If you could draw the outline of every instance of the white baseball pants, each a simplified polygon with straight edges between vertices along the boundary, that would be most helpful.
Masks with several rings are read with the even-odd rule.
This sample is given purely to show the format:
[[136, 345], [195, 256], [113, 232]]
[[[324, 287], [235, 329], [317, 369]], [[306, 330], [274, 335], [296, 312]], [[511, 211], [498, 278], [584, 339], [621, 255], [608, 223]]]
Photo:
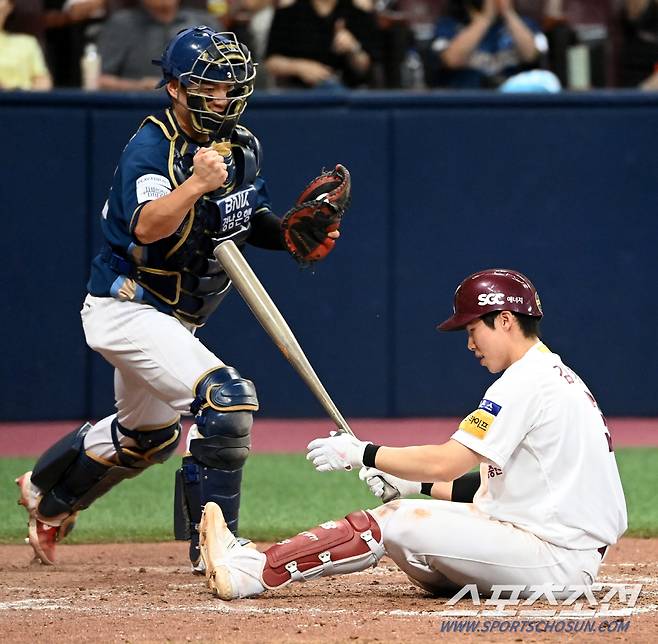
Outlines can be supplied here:
[[[88, 295], [85, 300], [81, 312], [82, 323], [88, 345], [103, 356], [115, 368], [114, 383], [118, 422], [128, 429], [146, 429], [166, 426], [176, 422], [180, 415], [189, 414], [189, 407], [194, 397], [193, 388], [198, 379], [205, 373], [224, 364], [194, 336], [194, 326], [184, 324], [176, 318], [158, 311], [151, 305]], [[113, 414], [97, 422], [85, 438], [84, 448], [108, 460], [115, 452], [110, 431]], [[124, 446], [135, 445], [133, 440], [124, 436], [119, 439]]]
[[[399, 500], [368, 510], [380, 526], [385, 551], [413, 583], [430, 592], [453, 594], [468, 584], [475, 584], [482, 594], [491, 594], [493, 585], [510, 585], [526, 587], [516, 596], [526, 597], [532, 594], [531, 586], [553, 585], [562, 587], [591, 585], [595, 579], [602, 559], [597, 550], [579, 551], [558, 547], [510, 524], [490, 519], [470, 504], [433, 500]], [[222, 564], [228, 569], [236, 598], [253, 596], [264, 592], [262, 573], [267, 562], [265, 553], [241, 547], [230, 550]], [[330, 572], [319, 574], [327, 576], [364, 570], [373, 564], [370, 554], [333, 562]], [[573, 592], [554, 589], [553, 596], [557, 599], [567, 598]]]
[[525, 585], [554, 584], [562, 586], [577, 585], [589, 585], [594, 582], [601, 563], [601, 556], [596, 549], [584, 551], [566, 549], [549, 543], [511, 524], [491, 519], [479, 511], [471, 504], [432, 500], [414, 500], [409, 499], [390, 503], [369, 511], [381, 525], [386, 552], [413, 581], [428, 591], [454, 591], [468, 584], [476, 584], [482, 593], [490, 591], [493, 584]]

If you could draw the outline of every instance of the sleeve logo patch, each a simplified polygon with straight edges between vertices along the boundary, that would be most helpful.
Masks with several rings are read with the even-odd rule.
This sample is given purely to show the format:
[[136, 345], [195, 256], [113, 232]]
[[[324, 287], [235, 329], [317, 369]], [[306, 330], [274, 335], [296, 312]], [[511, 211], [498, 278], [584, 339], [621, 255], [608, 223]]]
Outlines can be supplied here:
[[138, 178], [136, 182], [136, 192], [138, 204], [140, 204], [160, 198], [167, 195], [171, 192], [171, 185], [168, 178], [164, 176], [156, 174], [147, 174]]
[[482, 399], [479, 404], [478, 408], [486, 411], [493, 415], [493, 416], [497, 416], [501, 409], [501, 406], [494, 402], [486, 399]]
[[484, 439], [489, 428], [495, 419], [494, 415], [480, 408], [468, 415], [459, 425], [459, 429], [464, 431], [474, 436], [479, 439]]

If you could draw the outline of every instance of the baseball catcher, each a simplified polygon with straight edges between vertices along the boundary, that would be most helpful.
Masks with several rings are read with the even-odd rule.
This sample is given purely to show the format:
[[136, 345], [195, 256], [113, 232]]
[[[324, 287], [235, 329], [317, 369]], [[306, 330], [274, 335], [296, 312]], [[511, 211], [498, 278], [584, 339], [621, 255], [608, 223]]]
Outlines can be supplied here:
[[[161, 114], [147, 116], [121, 155], [100, 221], [105, 244], [92, 262], [88, 290], [81, 314], [87, 343], [115, 368], [116, 413], [76, 429], [47, 450], [31, 471], [19, 477], [20, 502], [28, 510], [29, 543], [43, 564], [54, 564], [56, 542], [69, 532], [79, 513], [121, 481], [171, 457], [181, 439], [181, 415], [192, 414], [195, 420], [185, 442], [185, 453], [176, 480], [174, 520], [176, 537], [190, 540], [190, 560], [195, 571], [202, 572], [198, 529], [204, 504], [217, 503], [230, 530], [237, 535], [243, 466], [249, 454], [253, 415], [259, 408], [255, 384], [197, 340], [193, 331], [206, 323], [231, 288], [230, 280], [212, 253], [216, 245], [229, 238], [242, 250], [249, 244], [272, 250], [287, 250], [304, 265], [324, 258], [334, 247], [343, 215], [350, 201], [350, 174], [342, 164], [312, 181], [283, 220], [274, 214], [261, 170], [262, 151], [257, 137], [238, 122], [253, 91], [256, 70], [249, 51], [233, 34], [202, 26], [182, 30], [168, 44], [158, 62], [170, 107]], [[238, 334], [225, 336], [225, 343], [238, 344], [243, 341]]]

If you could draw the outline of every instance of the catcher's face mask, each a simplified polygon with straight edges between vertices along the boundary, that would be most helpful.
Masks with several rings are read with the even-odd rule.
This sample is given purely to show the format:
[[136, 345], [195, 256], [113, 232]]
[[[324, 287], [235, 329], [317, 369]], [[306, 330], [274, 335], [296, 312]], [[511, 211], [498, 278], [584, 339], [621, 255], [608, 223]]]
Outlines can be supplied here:
[[[153, 61], [163, 67], [163, 84], [175, 77], [187, 90], [187, 107], [190, 113], [192, 126], [196, 132], [209, 135], [213, 140], [228, 140], [246, 105], [248, 97], [253, 93], [255, 67], [248, 48], [237, 40], [235, 34], [228, 32], [215, 32], [205, 26], [182, 31], [167, 47], [161, 61]], [[222, 97], [223, 109], [213, 109], [213, 102], [217, 100], [218, 95]], [[227, 92], [213, 91], [213, 87], [219, 85], [226, 87]]]

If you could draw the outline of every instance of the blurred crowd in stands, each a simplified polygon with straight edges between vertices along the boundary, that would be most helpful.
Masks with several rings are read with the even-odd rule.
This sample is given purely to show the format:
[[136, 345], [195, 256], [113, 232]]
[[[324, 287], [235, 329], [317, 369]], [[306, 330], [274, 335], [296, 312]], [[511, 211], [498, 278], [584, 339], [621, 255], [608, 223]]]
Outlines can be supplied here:
[[0, 0], [0, 90], [81, 87], [111, 91], [153, 90], [159, 71], [150, 61], [160, 56], [167, 41], [184, 27], [202, 24], [221, 30], [233, 31], [249, 46], [259, 65], [258, 85], [264, 89], [283, 88], [341, 90], [345, 88], [397, 89], [500, 89], [504, 91], [547, 91], [609, 87], [624, 87], [658, 91], [658, 0]]

